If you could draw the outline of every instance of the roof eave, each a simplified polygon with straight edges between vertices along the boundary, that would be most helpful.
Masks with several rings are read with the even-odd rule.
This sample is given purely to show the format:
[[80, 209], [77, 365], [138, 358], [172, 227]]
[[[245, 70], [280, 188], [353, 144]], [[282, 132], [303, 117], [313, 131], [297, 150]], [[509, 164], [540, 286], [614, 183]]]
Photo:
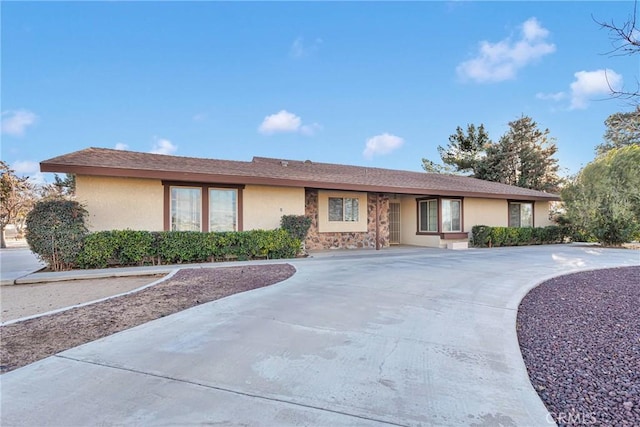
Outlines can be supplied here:
[[128, 178], [154, 179], [170, 181], [228, 184], [268, 185], [292, 187], [304, 187], [321, 189], [403, 194], [407, 195], [428, 196], [475, 197], [480, 198], [543, 201], [559, 201], [561, 197], [551, 194], [543, 196], [506, 193], [477, 192], [443, 189], [430, 189], [407, 187], [386, 186], [302, 180], [244, 175], [235, 175], [144, 169], [136, 169], [74, 165], [55, 163], [45, 161], [40, 163], [41, 172], [71, 173], [81, 175]]

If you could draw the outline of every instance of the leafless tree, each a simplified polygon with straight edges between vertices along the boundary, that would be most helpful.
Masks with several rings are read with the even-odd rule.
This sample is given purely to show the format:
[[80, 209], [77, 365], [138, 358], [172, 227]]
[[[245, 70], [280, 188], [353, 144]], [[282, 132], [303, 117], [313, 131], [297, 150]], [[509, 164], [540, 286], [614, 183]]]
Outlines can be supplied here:
[[[640, 30], [637, 19], [638, 11], [638, 1], [634, 0], [633, 14], [620, 24], [613, 20], [609, 21], [600, 21], [593, 18], [598, 25], [609, 32], [613, 49], [606, 53], [611, 56], [630, 56], [640, 54]], [[640, 83], [636, 77], [636, 90], [632, 91], [621, 88], [616, 88], [609, 84], [610, 91], [613, 97], [632, 100], [636, 103], [639, 103], [640, 93]]]

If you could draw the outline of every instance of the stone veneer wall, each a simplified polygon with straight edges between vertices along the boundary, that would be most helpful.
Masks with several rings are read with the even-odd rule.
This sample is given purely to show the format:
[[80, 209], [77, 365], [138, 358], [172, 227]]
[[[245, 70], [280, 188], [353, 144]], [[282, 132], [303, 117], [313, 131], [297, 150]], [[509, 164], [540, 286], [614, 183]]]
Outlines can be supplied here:
[[[367, 232], [326, 232], [322, 233], [318, 232], [318, 190], [312, 189], [306, 189], [305, 194], [305, 215], [311, 218], [312, 222], [305, 242], [307, 250], [330, 249], [342, 249], [371, 248], [375, 249], [376, 245], [376, 199], [375, 195], [367, 194]], [[379, 207], [379, 241], [381, 247], [389, 247], [389, 200], [388, 196], [384, 194], [380, 196]]]

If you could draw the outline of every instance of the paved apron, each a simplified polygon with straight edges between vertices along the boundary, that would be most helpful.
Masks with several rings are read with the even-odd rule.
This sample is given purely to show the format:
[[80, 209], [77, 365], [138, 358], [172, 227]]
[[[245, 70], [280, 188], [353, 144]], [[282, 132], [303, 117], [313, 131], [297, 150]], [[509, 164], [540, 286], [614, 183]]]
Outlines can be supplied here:
[[520, 353], [515, 328], [518, 303], [527, 291], [544, 279], [578, 270], [640, 264], [640, 252], [565, 245], [456, 251], [414, 248], [350, 254], [342, 252], [292, 262], [299, 271], [286, 282], [208, 303], [64, 352], [1, 376], [1, 425], [176, 425], [199, 424], [244, 425], [468, 425], [537, 426], [550, 424], [547, 411], [530, 384]]

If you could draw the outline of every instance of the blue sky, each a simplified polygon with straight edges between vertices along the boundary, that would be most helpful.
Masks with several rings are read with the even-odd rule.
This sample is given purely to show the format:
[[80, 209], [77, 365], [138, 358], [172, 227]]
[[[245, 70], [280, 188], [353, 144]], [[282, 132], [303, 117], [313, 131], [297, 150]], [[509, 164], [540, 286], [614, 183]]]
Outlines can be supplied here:
[[627, 102], [609, 99], [605, 72], [611, 84], [635, 90], [640, 68], [638, 57], [606, 55], [612, 50], [610, 35], [592, 20], [624, 22], [633, 11], [633, 1], [619, 2], [232, 2], [2, 2], [2, 158], [20, 174], [36, 176], [39, 161], [91, 146], [201, 157], [244, 160], [262, 156], [421, 171], [421, 157], [438, 160], [437, 145], [445, 145], [457, 126], [484, 124], [494, 142], [508, 129], [508, 123], [524, 114], [531, 117], [557, 141], [559, 162], [565, 174], [576, 172], [594, 157], [594, 147], [602, 141], [605, 119], [612, 113], [633, 110]]

